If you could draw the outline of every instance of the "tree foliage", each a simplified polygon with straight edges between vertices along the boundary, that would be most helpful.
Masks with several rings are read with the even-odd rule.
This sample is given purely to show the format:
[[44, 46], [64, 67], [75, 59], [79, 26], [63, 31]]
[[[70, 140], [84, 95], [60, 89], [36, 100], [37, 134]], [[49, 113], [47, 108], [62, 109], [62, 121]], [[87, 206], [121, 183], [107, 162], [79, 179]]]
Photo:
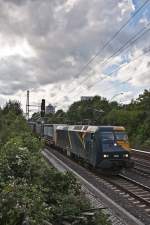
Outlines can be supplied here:
[[64, 110], [59, 110], [53, 115], [48, 115], [48, 122], [51, 123], [83, 124], [102, 125], [118, 125], [125, 126], [129, 135], [130, 142], [132, 146], [139, 148], [148, 149], [149, 151], [150, 137], [150, 90], [145, 90], [143, 94], [140, 94], [136, 100], [132, 100], [131, 103], [125, 105], [119, 104], [115, 101], [110, 102], [105, 98], [99, 96], [95, 96], [94, 98], [90, 100], [78, 101], [73, 103], [69, 108], [67, 112], [62, 111]]
[[[71, 173], [65, 173], [67, 174], [60, 173], [48, 165], [41, 156], [41, 151], [42, 145], [38, 139], [33, 136], [24, 118], [16, 103], [9, 102], [9, 106], [7, 105], [0, 112], [0, 127], [1, 131], [0, 136], [1, 139], [0, 152], [0, 225], [20, 225], [24, 224], [35, 225], [42, 225], [44, 220], [51, 222], [54, 225], [61, 225], [63, 220], [67, 218], [67, 221], [73, 222], [75, 218], [79, 217], [81, 213], [90, 207], [89, 203], [81, 192], [80, 187], [75, 178]], [[93, 221], [93, 225], [99, 224], [97, 220], [103, 221], [105, 225], [109, 223], [103, 215], [96, 214]], [[78, 224], [88, 225], [90, 224], [88, 220], [84, 222]], [[18, 109], [16, 110], [16, 104]]]

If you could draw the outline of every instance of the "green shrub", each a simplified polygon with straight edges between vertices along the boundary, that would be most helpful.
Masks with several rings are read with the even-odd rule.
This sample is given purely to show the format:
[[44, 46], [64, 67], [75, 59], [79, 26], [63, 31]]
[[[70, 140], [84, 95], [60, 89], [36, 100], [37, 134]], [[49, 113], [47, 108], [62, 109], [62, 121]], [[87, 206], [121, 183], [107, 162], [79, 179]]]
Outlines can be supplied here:
[[[81, 192], [81, 189], [74, 176], [68, 172], [64, 174], [57, 171], [48, 165], [42, 157], [41, 152], [42, 145], [38, 139], [33, 136], [25, 120], [22, 115], [18, 104], [14, 106], [10, 103], [6, 106], [4, 111], [0, 111], [1, 116], [0, 119], [0, 127], [2, 132], [0, 134], [0, 209], [0, 225], [20, 225], [27, 221], [31, 225], [43, 225], [43, 221], [47, 220], [53, 224], [56, 225], [62, 224], [62, 220], [73, 221], [75, 217], [80, 217], [83, 211], [90, 207], [89, 203]], [[97, 222], [97, 217], [95, 217], [93, 223], [95, 225], [100, 224]], [[87, 219], [84, 225], [91, 225]], [[105, 221], [104, 225], [108, 224], [106, 219]], [[104, 221], [102, 215], [101, 219]], [[81, 224], [82, 222], [77, 224]]]

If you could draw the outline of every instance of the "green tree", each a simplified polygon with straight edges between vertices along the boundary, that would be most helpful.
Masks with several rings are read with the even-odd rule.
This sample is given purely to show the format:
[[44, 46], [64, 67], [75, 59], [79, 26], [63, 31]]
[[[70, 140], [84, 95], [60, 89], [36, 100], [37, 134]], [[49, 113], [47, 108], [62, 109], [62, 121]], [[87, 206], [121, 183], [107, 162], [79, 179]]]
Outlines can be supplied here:
[[[42, 145], [38, 139], [33, 136], [22, 114], [17, 111], [11, 102], [9, 107], [4, 107], [4, 109], [0, 110], [1, 117], [0, 118], [0, 126], [2, 130], [0, 134], [1, 141], [0, 150], [0, 225], [22, 225], [25, 221], [32, 225], [43, 225], [43, 221], [46, 220], [55, 225], [62, 224], [62, 220], [74, 222], [76, 219], [81, 217], [83, 211], [90, 207], [89, 203], [85, 198], [75, 177], [70, 173], [63, 174], [50, 167], [41, 156], [41, 151]], [[94, 216], [93, 225], [97, 225], [97, 217]], [[105, 221], [105, 225], [109, 224], [108, 223], [101, 214], [100, 219]], [[90, 224], [88, 219], [83, 223], [77, 223], [86, 225]]]
[[16, 101], [10, 101], [7, 103], [6, 104], [3, 110], [3, 113], [6, 114], [10, 112], [15, 113], [17, 115], [22, 115], [23, 111], [22, 111], [20, 103]]

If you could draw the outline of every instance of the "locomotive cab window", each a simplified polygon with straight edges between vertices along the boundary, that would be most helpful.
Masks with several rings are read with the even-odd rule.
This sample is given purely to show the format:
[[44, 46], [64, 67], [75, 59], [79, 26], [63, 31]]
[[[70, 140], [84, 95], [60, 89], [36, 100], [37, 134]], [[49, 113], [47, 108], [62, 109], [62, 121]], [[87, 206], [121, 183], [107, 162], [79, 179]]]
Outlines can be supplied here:
[[123, 141], [128, 141], [128, 137], [126, 133], [124, 132], [117, 132], [119, 131], [115, 132], [115, 136], [116, 140], [117, 140], [120, 141], [118, 140]]
[[102, 132], [101, 135], [103, 141], [113, 140], [112, 141], [114, 140], [114, 136], [113, 132]]

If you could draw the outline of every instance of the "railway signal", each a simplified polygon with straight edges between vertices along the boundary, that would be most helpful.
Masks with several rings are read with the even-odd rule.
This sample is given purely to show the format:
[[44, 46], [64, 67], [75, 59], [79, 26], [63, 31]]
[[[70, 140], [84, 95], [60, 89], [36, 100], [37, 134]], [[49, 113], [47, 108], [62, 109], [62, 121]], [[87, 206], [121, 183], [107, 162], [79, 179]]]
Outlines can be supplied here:
[[42, 99], [41, 106], [41, 117], [44, 117], [45, 115], [45, 99]]

